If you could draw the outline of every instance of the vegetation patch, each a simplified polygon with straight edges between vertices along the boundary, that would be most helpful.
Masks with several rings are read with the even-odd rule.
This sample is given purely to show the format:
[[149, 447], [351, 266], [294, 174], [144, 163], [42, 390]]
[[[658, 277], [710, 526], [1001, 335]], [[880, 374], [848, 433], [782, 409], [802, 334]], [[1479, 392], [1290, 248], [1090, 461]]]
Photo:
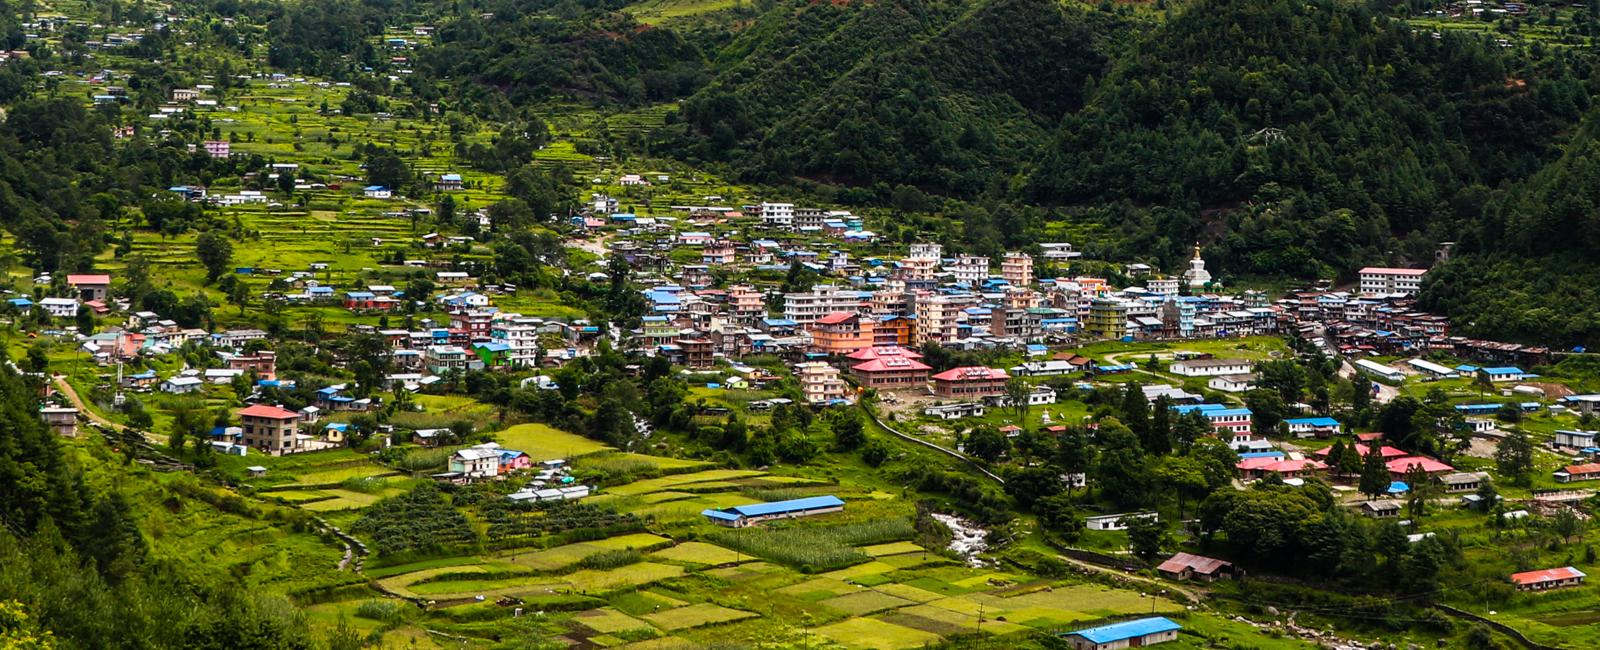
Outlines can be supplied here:
[[898, 650], [934, 644], [942, 641], [940, 635], [872, 618], [854, 618], [815, 629], [814, 632], [848, 648], [870, 650]]
[[711, 539], [721, 545], [769, 560], [797, 567], [806, 572], [816, 572], [836, 569], [868, 561], [870, 556], [854, 546], [911, 538], [916, 533], [908, 518], [888, 518], [830, 526], [795, 526], [783, 528], [748, 528], [722, 531], [712, 534]]
[[723, 607], [709, 603], [699, 603], [646, 615], [642, 618], [663, 629], [673, 631], [757, 617], [755, 613]]

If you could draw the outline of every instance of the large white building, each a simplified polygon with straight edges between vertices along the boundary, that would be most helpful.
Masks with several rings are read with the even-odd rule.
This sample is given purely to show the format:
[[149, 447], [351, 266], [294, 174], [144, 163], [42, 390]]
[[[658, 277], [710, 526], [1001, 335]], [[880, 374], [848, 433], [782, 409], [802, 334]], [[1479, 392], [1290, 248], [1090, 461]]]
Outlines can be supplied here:
[[765, 202], [760, 205], [762, 221], [769, 226], [788, 227], [793, 225], [795, 218], [795, 206], [791, 203], [769, 203]]
[[814, 285], [811, 292], [801, 292], [785, 294], [784, 318], [792, 320], [802, 326], [808, 325], [825, 315], [836, 312], [844, 312], [857, 313], [863, 311], [863, 300], [859, 291], [843, 287], [828, 285]]
[[543, 320], [516, 315], [510, 316], [493, 321], [490, 326], [490, 337], [494, 342], [506, 344], [509, 348], [508, 355], [512, 363], [519, 366], [536, 366], [539, 346], [538, 339]]
[[1416, 269], [1373, 267], [1367, 267], [1359, 270], [1359, 289], [1361, 293], [1372, 294], [1396, 294], [1413, 295], [1419, 292], [1423, 277], [1426, 273], [1427, 269]]
[[987, 256], [965, 255], [960, 255], [945, 269], [954, 275], [956, 281], [975, 285], [984, 281], [989, 277], [990, 260]]

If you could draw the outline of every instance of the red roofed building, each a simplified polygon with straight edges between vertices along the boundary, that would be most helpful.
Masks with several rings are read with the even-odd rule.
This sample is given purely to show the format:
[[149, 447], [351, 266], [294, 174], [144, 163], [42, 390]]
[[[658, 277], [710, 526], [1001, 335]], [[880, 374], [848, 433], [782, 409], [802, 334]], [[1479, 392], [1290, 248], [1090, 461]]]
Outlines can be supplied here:
[[1564, 483], [1600, 479], [1600, 463], [1583, 464], [1567, 466], [1555, 472], [1553, 476], [1556, 481]]
[[243, 444], [273, 455], [279, 455], [294, 451], [296, 447], [297, 423], [301, 416], [297, 412], [270, 405], [256, 404], [242, 409], [237, 413], [241, 420]]
[[[1381, 456], [1386, 462], [1393, 459], [1405, 457], [1409, 455], [1409, 453], [1394, 447], [1385, 445], [1378, 448]], [[1359, 456], [1364, 460], [1370, 451], [1367, 444], [1355, 443], [1353, 446]], [[1313, 454], [1322, 457], [1326, 457], [1332, 451], [1331, 447], [1324, 447], [1313, 452]]]
[[1005, 371], [982, 366], [958, 367], [932, 376], [935, 394], [942, 397], [971, 398], [979, 398], [1004, 395], [1004, 386], [1009, 378]]
[[875, 326], [873, 317], [847, 312], [834, 312], [823, 316], [807, 326], [812, 338], [812, 350], [829, 354], [848, 354], [875, 344]]
[[913, 359], [920, 359], [923, 355], [911, 349], [892, 345], [886, 345], [862, 348], [848, 354], [847, 358], [857, 361], [866, 361], [889, 356]]
[[79, 292], [78, 299], [85, 301], [103, 301], [108, 298], [111, 279], [108, 274], [68, 274], [67, 285]]
[[912, 358], [897, 356], [883, 356], [855, 364], [851, 368], [852, 373], [863, 387], [885, 390], [894, 390], [925, 387], [932, 367]]
[[1565, 567], [1516, 573], [1511, 575], [1510, 579], [1519, 591], [1537, 591], [1581, 585], [1587, 576], [1575, 567]]
[[1194, 578], [1209, 581], [1213, 581], [1220, 578], [1233, 578], [1235, 569], [1231, 563], [1223, 560], [1179, 552], [1158, 566], [1158, 571], [1165, 577], [1176, 580], [1184, 580]]
[[1328, 465], [1320, 461], [1308, 459], [1284, 459], [1268, 457], [1243, 459], [1236, 466], [1245, 480], [1258, 479], [1270, 474], [1286, 479], [1310, 476], [1328, 469]]
[[1409, 469], [1419, 465], [1426, 474], [1433, 476], [1454, 472], [1455, 468], [1447, 464], [1430, 458], [1419, 456], [1407, 456], [1386, 461], [1386, 465], [1390, 475], [1396, 479], [1403, 478]]

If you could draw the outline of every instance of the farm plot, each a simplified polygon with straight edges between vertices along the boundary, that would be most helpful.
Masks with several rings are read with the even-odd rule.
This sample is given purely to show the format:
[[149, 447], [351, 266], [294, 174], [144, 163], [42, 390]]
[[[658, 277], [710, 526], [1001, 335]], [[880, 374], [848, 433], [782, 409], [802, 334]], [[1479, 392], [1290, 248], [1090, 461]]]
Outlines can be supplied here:
[[545, 424], [532, 423], [516, 425], [494, 435], [505, 448], [523, 451], [535, 462], [558, 459], [567, 459], [611, 450], [612, 448], [596, 441], [556, 429]]
[[[798, 526], [786, 528], [750, 528], [720, 531], [712, 535], [712, 540], [722, 545], [762, 558], [796, 567], [807, 572], [834, 570], [865, 562], [872, 558], [854, 546], [909, 539], [916, 532], [907, 518], [889, 518], [826, 526]], [[884, 564], [881, 572], [893, 570]]]
[[848, 648], [870, 650], [898, 650], [923, 646], [943, 641], [940, 635], [872, 618], [854, 618], [815, 629], [816, 633]]
[[608, 489], [609, 493], [627, 496], [633, 496], [672, 489], [693, 484], [765, 476], [764, 472], [752, 470], [716, 469], [684, 474], [679, 474], [638, 481], [629, 484]]
[[715, 566], [754, 560], [751, 556], [741, 554], [736, 551], [705, 543], [691, 541], [654, 552], [651, 556], [659, 559], [696, 565]]
[[723, 623], [757, 617], [755, 613], [723, 607], [709, 603], [699, 603], [646, 615], [643, 618], [665, 630], [673, 631], [693, 628], [712, 624]]
[[613, 634], [642, 628], [649, 629], [650, 624], [608, 607], [599, 609], [580, 612], [574, 616], [574, 620], [580, 624], [600, 634]]

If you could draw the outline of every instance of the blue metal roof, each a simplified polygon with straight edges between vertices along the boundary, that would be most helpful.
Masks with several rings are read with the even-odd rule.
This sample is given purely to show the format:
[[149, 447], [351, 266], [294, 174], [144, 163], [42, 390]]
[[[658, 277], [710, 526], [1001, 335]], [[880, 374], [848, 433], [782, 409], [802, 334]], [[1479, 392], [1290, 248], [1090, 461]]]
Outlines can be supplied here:
[[1080, 636], [1096, 644], [1105, 644], [1160, 633], [1181, 630], [1182, 626], [1165, 617], [1151, 617], [1074, 631], [1063, 636]]
[[1340, 426], [1339, 420], [1329, 417], [1310, 417], [1308, 418], [1294, 418], [1285, 420], [1285, 422], [1291, 425], [1300, 424], [1305, 424], [1313, 426]]
[[842, 507], [845, 503], [835, 496], [828, 495], [782, 501], [731, 507], [723, 510], [744, 517], [752, 517], [832, 507]]
[[714, 509], [705, 509], [701, 514], [709, 518], [727, 521], [737, 521], [740, 517], [739, 515], [732, 513]]
[[1490, 375], [1507, 374], [1524, 374], [1524, 371], [1516, 367], [1490, 367], [1482, 369]]

